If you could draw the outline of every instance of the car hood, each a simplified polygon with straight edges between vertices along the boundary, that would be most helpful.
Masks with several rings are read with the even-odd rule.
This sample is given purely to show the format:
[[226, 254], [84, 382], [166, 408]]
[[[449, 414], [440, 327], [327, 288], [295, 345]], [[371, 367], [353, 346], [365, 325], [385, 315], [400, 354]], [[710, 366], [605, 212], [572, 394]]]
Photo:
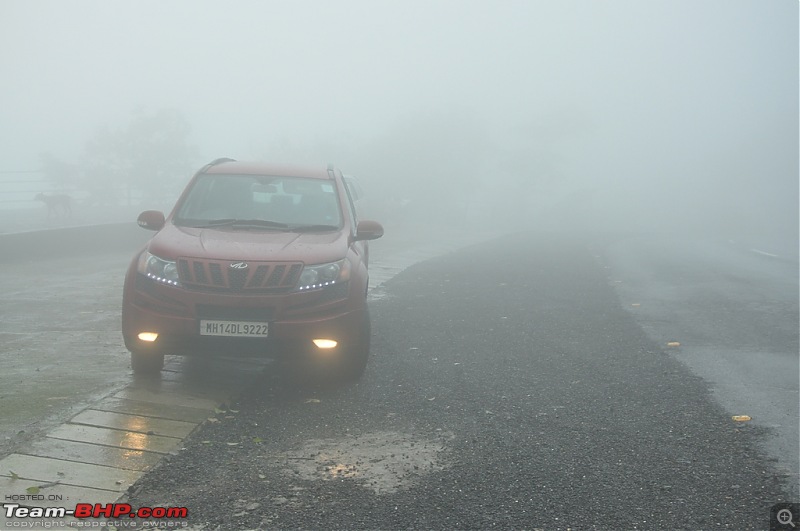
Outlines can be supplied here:
[[342, 259], [347, 251], [348, 239], [345, 231], [314, 233], [305, 233], [253, 230], [240, 230], [228, 228], [205, 228], [179, 227], [169, 223], [155, 235], [148, 245], [149, 252], [166, 260], [174, 260], [180, 257], [202, 258], [220, 260], [277, 261], [301, 261], [307, 264], [323, 263]]

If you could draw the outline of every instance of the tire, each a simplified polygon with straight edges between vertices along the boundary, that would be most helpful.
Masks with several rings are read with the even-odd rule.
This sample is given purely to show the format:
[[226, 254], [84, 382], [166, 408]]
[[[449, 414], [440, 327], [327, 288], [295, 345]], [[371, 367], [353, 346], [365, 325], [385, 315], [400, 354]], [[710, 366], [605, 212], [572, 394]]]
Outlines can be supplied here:
[[164, 354], [160, 352], [134, 351], [131, 351], [131, 366], [135, 374], [151, 374], [158, 373], [162, 370], [164, 363]]
[[342, 364], [340, 373], [342, 382], [353, 383], [359, 381], [364, 374], [368, 361], [370, 348], [371, 328], [369, 313], [366, 310], [364, 320], [360, 336], [356, 343], [349, 345], [343, 354]]

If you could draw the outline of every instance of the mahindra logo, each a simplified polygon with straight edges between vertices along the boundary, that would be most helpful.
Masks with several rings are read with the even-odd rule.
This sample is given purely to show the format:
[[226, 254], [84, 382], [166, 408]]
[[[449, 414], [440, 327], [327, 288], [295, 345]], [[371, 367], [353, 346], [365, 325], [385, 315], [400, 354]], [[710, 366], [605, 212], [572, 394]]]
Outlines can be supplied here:
[[230, 267], [234, 269], [246, 269], [249, 265], [245, 262], [238, 262], [236, 263], [232, 263], [231, 262]]

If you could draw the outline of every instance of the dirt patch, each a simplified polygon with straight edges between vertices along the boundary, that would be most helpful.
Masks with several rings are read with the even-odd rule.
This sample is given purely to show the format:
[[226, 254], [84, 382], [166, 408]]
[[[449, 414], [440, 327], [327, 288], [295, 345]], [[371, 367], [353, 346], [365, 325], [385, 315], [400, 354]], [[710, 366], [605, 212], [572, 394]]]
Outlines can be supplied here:
[[309, 440], [298, 450], [287, 454], [287, 473], [309, 480], [331, 480], [349, 478], [357, 481], [378, 494], [384, 494], [410, 487], [421, 477], [432, 472], [443, 470], [446, 466], [443, 457], [445, 447], [443, 440], [425, 440], [415, 436], [389, 431], [382, 431], [339, 439], [325, 439]]

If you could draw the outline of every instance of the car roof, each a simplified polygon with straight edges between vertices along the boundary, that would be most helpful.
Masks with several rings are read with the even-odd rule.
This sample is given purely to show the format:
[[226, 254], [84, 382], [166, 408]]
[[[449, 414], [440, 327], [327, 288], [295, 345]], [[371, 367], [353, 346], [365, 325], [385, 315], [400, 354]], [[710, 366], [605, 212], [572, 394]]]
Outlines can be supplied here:
[[249, 161], [230, 161], [230, 160], [210, 165], [204, 169], [201, 173], [218, 174], [237, 174], [270, 175], [293, 177], [299, 177], [314, 178], [330, 180], [331, 176], [328, 170], [334, 170], [333, 166], [273, 163]]

